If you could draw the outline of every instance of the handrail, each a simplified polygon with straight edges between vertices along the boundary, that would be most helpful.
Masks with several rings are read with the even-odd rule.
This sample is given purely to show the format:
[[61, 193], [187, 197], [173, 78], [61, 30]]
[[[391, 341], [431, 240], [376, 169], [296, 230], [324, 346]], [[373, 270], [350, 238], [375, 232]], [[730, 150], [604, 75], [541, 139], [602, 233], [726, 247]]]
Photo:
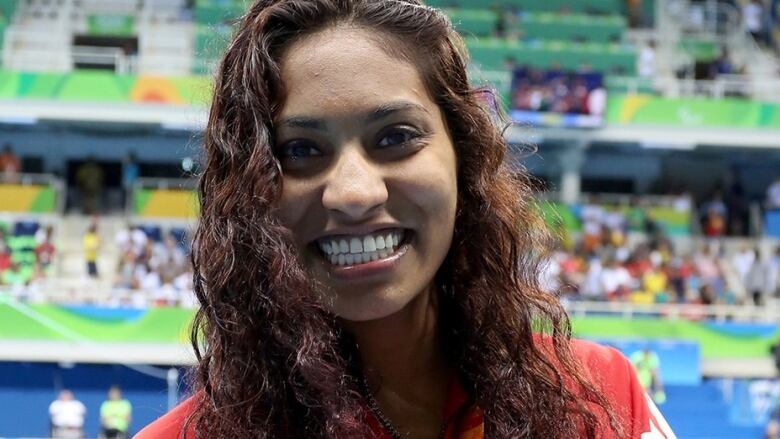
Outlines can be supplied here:
[[[628, 320], [649, 318], [673, 321], [699, 321], [706, 320], [720, 322], [729, 321], [747, 323], [777, 324], [780, 320], [780, 307], [773, 306], [757, 307], [750, 305], [723, 305], [677, 304], [673, 303], [661, 304], [638, 304], [627, 302], [602, 302], [563, 300], [562, 304], [572, 318], [601, 317], [617, 317]], [[23, 289], [5, 286], [0, 286], [0, 296], [15, 297], [26, 297], [29, 301], [62, 304], [87, 303], [100, 306], [120, 307], [125, 306], [145, 307], [154, 306], [155, 298], [169, 296], [173, 290], [137, 290], [107, 287], [98, 283], [91, 285], [87, 281], [80, 290], [58, 286], [59, 282], [51, 280], [44, 287]], [[178, 296], [171, 305], [193, 308], [198, 306], [191, 291], [174, 291]]]
[[625, 302], [600, 302], [578, 301], [565, 301], [564, 306], [572, 317], [602, 316], [619, 317], [629, 320], [640, 318], [654, 318], [674, 321], [683, 320], [713, 320], [719, 322], [729, 321], [777, 324], [780, 320], [780, 308], [771, 306], [757, 307], [750, 305], [719, 305], [681, 304], [637, 304]]

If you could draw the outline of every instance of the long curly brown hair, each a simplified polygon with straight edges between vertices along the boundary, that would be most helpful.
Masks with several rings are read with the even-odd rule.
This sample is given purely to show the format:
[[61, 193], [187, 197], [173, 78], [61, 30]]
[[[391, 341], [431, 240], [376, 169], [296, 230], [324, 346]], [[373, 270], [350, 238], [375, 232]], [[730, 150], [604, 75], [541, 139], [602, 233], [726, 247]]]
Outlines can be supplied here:
[[[455, 147], [458, 164], [458, 207], [452, 246], [435, 279], [444, 353], [456, 367], [467, 392], [484, 413], [486, 437], [500, 439], [573, 437], [620, 429], [608, 402], [578, 364], [569, 347], [570, 323], [556, 296], [540, 289], [537, 278], [540, 262], [548, 248], [547, 235], [533, 204], [528, 176], [503, 164], [507, 148], [499, 128], [468, 80], [464, 47], [445, 15], [414, 0], [259, 0], [247, 10], [218, 68], [209, 119], [204, 138], [205, 166], [199, 185], [201, 216], [194, 243], [195, 290], [201, 305], [193, 325], [192, 340], [199, 362], [194, 374], [199, 397], [197, 408], [188, 421], [202, 438], [334, 438], [367, 437], [364, 411], [354, 370], [354, 349], [336, 319], [319, 301], [307, 273], [299, 263], [290, 230], [283, 226], [274, 213], [282, 190], [282, 172], [273, 151], [273, 121], [285, 94], [278, 65], [284, 52], [297, 39], [340, 23], [373, 30], [395, 42], [397, 56], [406, 56], [418, 66], [431, 96], [443, 112]], [[607, 413], [608, 425], [602, 425], [596, 412]]]

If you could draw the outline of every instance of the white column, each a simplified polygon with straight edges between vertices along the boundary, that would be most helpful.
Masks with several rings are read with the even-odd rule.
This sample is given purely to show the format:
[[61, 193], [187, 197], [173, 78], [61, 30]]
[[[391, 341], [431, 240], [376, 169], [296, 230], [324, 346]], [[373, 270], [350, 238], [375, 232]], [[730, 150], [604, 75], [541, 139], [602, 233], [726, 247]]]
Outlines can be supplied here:
[[581, 169], [585, 160], [585, 150], [587, 145], [584, 141], [571, 146], [567, 149], [558, 154], [558, 165], [561, 172], [561, 176], [559, 185], [560, 191], [561, 201], [567, 204], [571, 204], [576, 203], [579, 199], [581, 188]]

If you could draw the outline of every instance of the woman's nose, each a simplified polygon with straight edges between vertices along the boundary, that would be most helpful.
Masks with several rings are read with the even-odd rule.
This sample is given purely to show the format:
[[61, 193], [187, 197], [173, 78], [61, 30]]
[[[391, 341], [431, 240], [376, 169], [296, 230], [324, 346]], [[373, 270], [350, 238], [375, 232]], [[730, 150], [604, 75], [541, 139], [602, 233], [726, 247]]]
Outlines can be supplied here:
[[364, 155], [359, 147], [354, 148], [345, 148], [339, 156], [338, 160], [329, 176], [322, 197], [323, 206], [330, 211], [336, 213], [342, 220], [351, 222], [364, 220], [376, 213], [386, 202], [388, 198], [388, 191], [380, 167]]

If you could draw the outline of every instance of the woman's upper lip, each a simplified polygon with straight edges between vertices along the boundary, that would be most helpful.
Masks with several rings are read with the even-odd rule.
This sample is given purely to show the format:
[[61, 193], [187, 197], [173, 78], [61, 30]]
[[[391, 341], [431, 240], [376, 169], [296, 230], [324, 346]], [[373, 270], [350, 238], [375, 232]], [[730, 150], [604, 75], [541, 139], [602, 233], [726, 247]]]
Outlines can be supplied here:
[[373, 233], [384, 230], [393, 229], [401, 229], [405, 228], [401, 224], [388, 222], [386, 223], [371, 223], [352, 226], [345, 226], [335, 227], [324, 231], [316, 236], [314, 240], [318, 240], [327, 237], [343, 236], [364, 235]]

